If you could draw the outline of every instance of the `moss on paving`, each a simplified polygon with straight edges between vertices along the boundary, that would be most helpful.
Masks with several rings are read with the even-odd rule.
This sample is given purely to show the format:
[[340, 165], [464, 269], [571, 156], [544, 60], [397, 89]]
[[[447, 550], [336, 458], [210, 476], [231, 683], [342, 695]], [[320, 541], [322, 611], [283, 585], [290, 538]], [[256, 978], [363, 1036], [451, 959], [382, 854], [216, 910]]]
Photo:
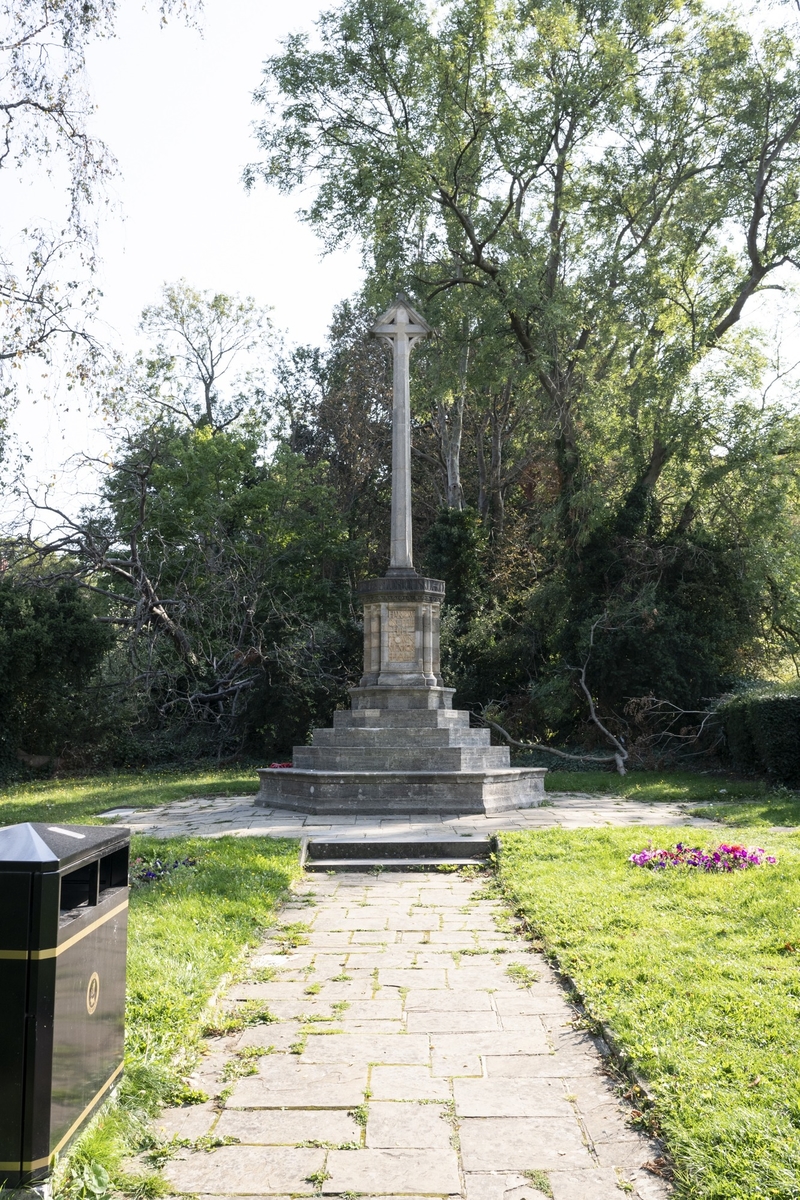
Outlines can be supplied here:
[[661, 1133], [674, 1160], [678, 1195], [696, 1200], [797, 1200], [800, 1188], [800, 835], [785, 833], [756, 839], [779, 857], [778, 865], [727, 875], [703, 874], [687, 868], [657, 872], [630, 866], [627, 856], [647, 844], [710, 843], [709, 831], [692, 828], [615, 828], [502, 834], [499, 868], [502, 886], [543, 946], [576, 982], [590, 1017], [610, 1026], [630, 1063], [649, 1080], [655, 1102], [650, 1119]]

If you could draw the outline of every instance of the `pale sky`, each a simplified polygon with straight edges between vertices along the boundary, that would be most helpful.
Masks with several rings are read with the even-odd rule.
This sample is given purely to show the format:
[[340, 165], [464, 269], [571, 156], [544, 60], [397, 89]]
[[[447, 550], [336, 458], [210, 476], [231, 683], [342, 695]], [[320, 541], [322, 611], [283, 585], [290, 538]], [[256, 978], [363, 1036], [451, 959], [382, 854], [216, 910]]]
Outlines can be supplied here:
[[[249, 0], [205, 0], [202, 35], [173, 19], [162, 29], [154, 3], [145, 12], [136, 0], [121, 0], [117, 38], [94, 45], [89, 56], [90, 85], [97, 106], [94, 129], [116, 156], [120, 173], [109, 189], [115, 205], [103, 215], [99, 233], [104, 332], [110, 342], [132, 350], [139, 344], [135, 325], [143, 305], [156, 301], [162, 283], [183, 277], [195, 287], [250, 295], [273, 308], [274, 323], [294, 342], [322, 343], [334, 304], [356, 292], [362, 277], [357, 247], [322, 258], [319, 239], [293, 215], [303, 197], [284, 197], [262, 185], [247, 195], [240, 181], [243, 165], [259, 156], [250, 125], [259, 114], [250, 97], [260, 80], [262, 63], [288, 32], [310, 27], [324, 4], [319, 0], [297, 0], [286, 6]], [[97, 449], [96, 420], [75, 406], [23, 399], [12, 429], [32, 451], [31, 477], [52, 477], [68, 454], [89, 447]], [[59, 220], [53, 199], [58, 188], [41, 180], [5, 184], [2, 197], [5, 231], [43, 220]]]

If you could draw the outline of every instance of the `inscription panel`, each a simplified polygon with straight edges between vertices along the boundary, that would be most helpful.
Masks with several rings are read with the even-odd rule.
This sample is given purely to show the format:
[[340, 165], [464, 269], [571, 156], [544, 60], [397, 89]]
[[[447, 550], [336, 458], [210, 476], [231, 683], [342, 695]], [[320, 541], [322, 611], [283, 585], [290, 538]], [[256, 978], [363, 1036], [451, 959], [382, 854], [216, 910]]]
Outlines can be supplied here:
[[390, 662], [411, 662], [416, 660], [416, 612], [412, 608], [389, 606], [387, 612], [388, 656]]

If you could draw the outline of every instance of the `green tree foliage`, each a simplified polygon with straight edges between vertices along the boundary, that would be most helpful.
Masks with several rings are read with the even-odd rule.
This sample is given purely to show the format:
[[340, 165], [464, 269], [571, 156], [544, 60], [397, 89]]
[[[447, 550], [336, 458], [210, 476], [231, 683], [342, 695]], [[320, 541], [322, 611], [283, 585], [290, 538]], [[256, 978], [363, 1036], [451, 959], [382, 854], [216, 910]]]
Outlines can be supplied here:
[[135, 414], [144, 421], [155, 412], [195, 427], [206, 424], [216, 431], [227, 427], [245, 414], [252, 416], [263, 407], [264, 357], [268, 350], [272, 331], [267, 310], [258, 307], [253, 299], [198, 290], [182, 280], [162, 287], [161, 303], [144, 308], [139, 329], [148, 336], [150, 345], [130, 362], [117, 361], [107, 378], [104, 399], [108, 410]]
[[260, 430], [244, 426], [215, 433], [208, 425], [187, 429], [163, 423], [138, 429], [122, 446], [105, 482], [102, 503], [64, 531], [60, 547], [78, 562], [82, 580], [104, 599], [119, 634], [116, 651], [107, 664], [109, 686], [115, 688], [122, 719], [108, 751], [123, 762], [255, 751], [274, 755], [303, 740], [309, 724], [341, 700], [358, 636], [351, 610], [351, 550], [324, 473], [284, 446], [265, 462]]
[[358, 671], [359, 634], [351, 599], [359, 544], [352, 534], [337, 470], [323, 455], [330, 442], [319, 413], [306, 456], [293, 449], [291, 436], [271, 438], [271, 417], [262, 384], [269, 347], [269, 320], [250, 301], [220, 293], [200, 293], [183, 282], [164, 288], [161, 304], [145, 309], [142, 325], [152, 342], [130, 362], [118, 361], [106, 377], [106, 405], [114, 418], [109, 455], [94, 464], [99, 476], [97, 499], [77, 516], [40, 508], [53, 524], [45, 544], [24, 539], [14, 548], [21, 561], [59, 563], [59, 578], [74, 579], [93, 597], [101, 620], [117, 634], [103, 665], [102, 696], [94, 728], [72, 752], [90, 760], [126, 764], [248, 752], [284, 756], [295, 742], [302, 742], [312, 721], [324, 722]]
[[479, 551], [480, 602], [461, 649], [460, 697], [475, 702], [528, 695], [531, 715], [557, 729], [579, 710], [569, 669], [585, 661], [590, 628], [597, 629], [590, 680], [606, 711], [620, 713], [628, 697], [655, 692], [689, 707], [740, 677], [772, 669], [782, 654], [796, 651], [800, 626], [794, 595], [798, 560], [796, 466], [800, 437], [791, 409], [768, 398], [769, 356], [757, 331], [740, 323], [747, 304], [766, 289], [788, 287], [800, 260], [800, 78], [797, 40], [790, 22], [753, 25], [742, 11], [702, 3], [541, 0], [510, 6], [495, 0], [454, 0], [438, 9], [390, 0], [349, 0], [320, 17], [317, 42], [296, 34], [267, 63], [262, 91], [261, 160], [247, 170], [248, 183], [261, 177], [285, 191], [309, 184], [313, 192], [304, 216], [330, 246], [359, 233], [368, 270], [367, 299], [376, 306], [408, 281], [442, 338], [417, 353], [418, 494], [426, 523], [437, 522], [436, 506], [476, 508], [488, 535]]

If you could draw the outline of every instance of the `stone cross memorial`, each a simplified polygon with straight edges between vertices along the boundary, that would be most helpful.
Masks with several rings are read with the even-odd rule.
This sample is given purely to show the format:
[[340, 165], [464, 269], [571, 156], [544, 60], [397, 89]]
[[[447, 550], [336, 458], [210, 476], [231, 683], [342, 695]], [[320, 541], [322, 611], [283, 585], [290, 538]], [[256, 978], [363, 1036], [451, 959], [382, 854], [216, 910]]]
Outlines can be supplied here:
[[364, 671], [358, 687], [351, 689], [351, 710], [335, 712], [333, 729], [315, 729], [311, 745], [294, 748], [292, 768], [261, 768], [257, 805], [314, 813], [348, 813], [369, 815], [489, 813], [536, 805], [543, 799], [544, 768], [511, 768], [508, 747], [492, 747], [488, 730], [470, 728], [468, 712], [452, 709], [453, 689], [444, 687], [440, 671], [440, 610], [445, 590], [444, 581], [419, 576], [413, 566], [411, 486], [411, 439], [409, 364], [411, 348], [432, 330], [402, 294], [370, 329], [372, 334], [391, 346], [393, 357], [393, 412], [390, 564], [384, 576], [363, 581], [358, 589], [364, 608]]

